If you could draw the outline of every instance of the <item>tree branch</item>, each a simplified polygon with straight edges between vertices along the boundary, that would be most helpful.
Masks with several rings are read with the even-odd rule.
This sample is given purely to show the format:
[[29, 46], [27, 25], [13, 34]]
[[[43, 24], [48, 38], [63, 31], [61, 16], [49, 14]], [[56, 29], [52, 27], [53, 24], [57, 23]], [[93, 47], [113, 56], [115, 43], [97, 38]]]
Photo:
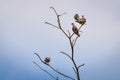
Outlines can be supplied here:
[[76, 80], [75, 79], [59, 71], [58, 71], [53, 67], [49, 64], [45, 63], [37, 53], [33, 53], [36, 55], [37, 55], [37, 56], [41, 62], [45, 64], [51, 68], [52, 70], [61, 75], [72, 80]]
[[58, 16], [57, 12], [54, 7], [50, 7], [50, 9], [53, 9], [56, 15], [57, 16]]
[[74, 67], [72, 67], [75, 73], [76, 75], [77, 73]]
[[59, 74], [63, 76], [72, 80], [76, 80], [75, 79], [69, 76], [62, 73], [54, 68], [50, 65], [48, 65], [50, 68]]
[[[68, 29], [68, 34], [65, 32], [61, 25], [60, 17], [65, 14], [67, 13], [64, 13], [60, 15], [58, 14], [54, 7], [50, 7], [50, 9], [52, 9], [54, 11], [57, 18], [57, 23], [58, 25], [57, 26], [52, 24], [48, 22], [45, 22], [45, 23], [54, 27], [61, 30], [63, 33], [68, 39], [70, 44], [71, 52], [71, 56], [68, 54], [62, 51], [60, 52], [62, 53], [67, 56], [68, 56], [68, 59], [69, 57], [72, 62], [74, 66], [73, 69], [75, 73], [76, 77], [77, 75], [77, 80], [80, 80], [79, 69], [80, 67], [84, 66], [84, 64], [77, 66], [77, 65], [74, 58], [74, 47], [79, 37], [78, 36], [74, 38], [73, 37], [75, 33], [70, 34], [69, 30]], [[45, 64], [51, 68], [52, 70], [65, 77], [70, 79], [75, 80], [75, 79], [65, 74], [64, 74], [57, 70], [49, 64], [44, 62], [36, 52], [35, 55], [37, 55], [41, 62]], [[79, 30], [80, 33], [80, 30], [83, 25], [82, 25], [78, 28]]]
[[69, 39], [71, 35], [68, 29]]
[[64, 13], [63, 13], [60, 15], [58, 16], [61, 16], [67, 14], [65, 11]]
[[74, 47], [77, 41], [77, 39], [81, 36], [77, 36], [74, 41], [73, 45]]
[[78, 69], [83, 66], [86, 64], [82, 64], [78, 66]]
[[[77, 41], [77, 39], [82, 35], [76, 37], [74, 42], [73, 45], [74, 47]], [[82, 24], [79, 28], [79, 32], [81, 32], [80, 29], [81, 29], [83, 25]], [[72, 37], [74, 34], [74, 33], [70, 36]]]
[[[54, 11], [57, 17], [57, 19], [58, 25], [60, 29], [66, 36], [69, 40], [71, 48], [72, 54], [72, 59], [71, 59], [73, 63], [76, 70], [78, 80], [80, 80], [79, 71], [76, 64], [74, 60], [74, 46], [77, 40], [76, 38], [74, 45], [73, 43], [71, 39], [71, 38], [74, 34], [74, 33], [70, 36], [68, 36], [66, 32], [65, 32], [61, 26], [60, 19], [60, 15], [58, 15], [56, 10], [52, 7], [51, 7]], [[79, 29], [80, 31], [81, 26]]]
[[57, 20], [58, 26], [56, 26], [48, 22], [44, 22], [47, 24], [59, 29], [67, 36], [65, 37], [69, 37], [66, 32], [62, 29], [60, 21], [60, 16], [64, 15], [65, 14], [67, 13], [64, 13], [60, 15], [58, 15], [58, 14], [54, 7], [51, 7], [50, 6], [51, 10], [52, 8], [55, 13], [57, 17]]
[[47, 24], [59, 29], [61, 29], [59, 27], [52, 24], [48, 22], [45, 22], [45, 24]]
[[67, 56], [72, 60], [71, 56], [68, 54], [62, 51], [59, 53], [62, 53]]
[[58, 76], [57, 78], [55, 77], [50, 73], [41, 67], [35, 62], [33, 60], [33, 62], [37, 67], [38, 65], [38, 68], [42, 70], [52, 77], [53, 79], [58, 80]]
[[38, 54], [39, 53], [34, 53], [39, 59], [41, 62], [45, 64], [45, 63]]

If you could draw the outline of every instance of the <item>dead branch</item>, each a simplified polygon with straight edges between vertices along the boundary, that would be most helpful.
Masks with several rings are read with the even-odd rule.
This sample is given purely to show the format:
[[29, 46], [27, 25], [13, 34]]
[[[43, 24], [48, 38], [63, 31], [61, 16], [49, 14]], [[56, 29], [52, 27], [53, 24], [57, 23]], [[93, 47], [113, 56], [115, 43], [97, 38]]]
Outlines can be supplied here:
[[83, 66], [86, 64], [82, 64], [78, 66], [78, 69]]
[[48, 22], [45, 22], [45, 24], [47, 24], [59, 29], [61, 29], [59, 27], [52, 24]]
[[69, 57], [67, 58], [70, 58], [72, 60], [71, 56], [68, 54], [62, 51], [59, 53], [62, 53], [67, 56]]
[[[73, 44], [72, 37], [74, 34], [74, 32], [70, 37], [70, 34], [68, 30], [68, 34], [64, 31], [61, 25], [60, 19], [60, 15], [58, 15], [58, 14], [54, 7], [49, 7], [52, 9], [53, 9], [56, 15], [57, 19], [58, 26], [59, 28], [69, 40], [69, 42], [70, 44], [72, 57], [71, 57], [67, 54], [63, 52], [62, 53], [68, 56], [71, 60], [74, 66], [74, 68], [76, 72], [75, 73], [77, 77], [77, 80], [80, 80], [80, 77], [78, 68], [76, 62], [75, 64], [74, 55], [74, 47], [76, 42], [78, 38], [77, 36], [75, 40]], [[52, 25], [50, 24], [52, 23], [48, 24], [49, 25], [53, 26], [54, 27], [56, 26]], [[80, 29], [82, 26], [82, 24], [79, 29], [80, 31]], [[47, 21], [47, 23], [48, 23], [48, 22]], [[56, 70], [56, 72], [57, 72], [57, 71]]]
[[75, 73], [77, 74], [77, 73], [74, 67], [72, 67]]
[[[60, 15], [58, 14], [54, 7], [50, 7], [50, 9], [52, 9], [54, 11], [57, 18], [57, 26], [51, 23], [47, 22], [44, 23], [47, 24], [56, 28], [60, 30], [61, 30], [62, 33], [66, 36], [69, 41], [71, 52], [70, 56], [68, 53], [61, 51], [60, 53], [64, 54], [65, 55], [71, 60], [74, 67], [72, 67], [74, 71], [77, 78], [77, 80], [80, 80], [79, 68], [83, 66], [84, 66], [84, 64], [77, 66], [77, 65], [74, 58], [74, 49], [75, 51], [74, 47], [77, 41], [80, 36], [76, 36], [75, 38], [73, 37], [75, 34], [74, 32], [71, 34], [68, 29], [68, 34], [65, 32], [61, 25], [60, 17], [64, 15], [65, 14], [67, 13], [64, 13]], [[76, 80], [70, 76], [67, 75], [61, 72], [56, 69], [51, 65], [48, 63], [47, 63], [41, 59], [41, 58], [37, 53], [33, 53], [39, 58], [40, 61], [49, 67], [54, 71], [60, 75], [61, 75], [72, 80]], [[57, 78], [53, 76], [53, 75], [49, 73], [38, 65], [37, 63], [33, 62], [35, 64], [42, 70], [47, 73], [56, 80], [58, 80], [58, 76]], [[81, 21], [79, 22], [80, 24], [82, 25], [78, 28], [78, 31], [81, 32], [80, 30], [84, 24], [82, 24], [81, 23]], [[85, 24], [86, 20], [84, 17], [84, 19], [85, 20], [84, 22]], [[77, 19], [76, 17], [75, 19]], [[83, 22], [83, 19], [82, 21]]]
[[72, 80], [76, 80], [75, 79], [59, 71], [53, 67], [49, 64], [45, 63], [37, 53], [33, 53], [39, 58], [40, 61], [51, 68], [52, 70], [61, 75]]
[[37, 67], [38, 65], [38, 68], [42, 70], [52, 77], [53, 79], [58, 80], [58, 76], [57, 78], [55, 77], [50, 73], [41, 67], [35, 62], [33, 60], [33, 62]]

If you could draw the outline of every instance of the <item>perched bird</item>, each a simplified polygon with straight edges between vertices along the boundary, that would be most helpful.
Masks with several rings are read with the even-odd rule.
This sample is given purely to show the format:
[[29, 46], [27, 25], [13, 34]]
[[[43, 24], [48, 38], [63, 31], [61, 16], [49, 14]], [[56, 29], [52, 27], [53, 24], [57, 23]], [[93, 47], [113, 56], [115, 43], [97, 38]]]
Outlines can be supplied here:
[[44, 60], [45, 63], [49, 63], [51, 59], [49, 58], [51, 57], [46, 57]]
[[76, 21], [80, 20], [80, 19], [78, 14], [76, 14], [75, 13], [74, 18]]
[[81, 19], [80, 17], [80, 20], [77, 22], [83, 25], [86, 23], [86, 19], [83, 14]]
[[76, 35], [80, 36], [79, 31], [79, 30], [75, 25], [74, 23], [70, 24], [73, 26], [72, 29], [72, 30]]
[[84, 25], [86, 23], [86, 19], [83, 14], [81, 19], [77, 13], [76, 15], [75, 13], [74, 18], [76, 21], [77, 22], [82, 25]]

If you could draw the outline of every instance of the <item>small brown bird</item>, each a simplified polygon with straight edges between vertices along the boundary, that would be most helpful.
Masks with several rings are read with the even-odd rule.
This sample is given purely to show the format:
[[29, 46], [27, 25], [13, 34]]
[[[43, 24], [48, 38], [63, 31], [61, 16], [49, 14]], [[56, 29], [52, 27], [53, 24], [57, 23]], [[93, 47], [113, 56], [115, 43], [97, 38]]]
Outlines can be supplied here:
[[51, 59], [49, 58], [51, 57], [47, 57], [44, 59], [45, 63], [49, 63]]
[[81, 19], [77, 13], [76, 15], [75, 13], [74, 18], [76, 21], [77, 22], [82, 25], [84, 25], [86, 23], [86, 19], [83, 14]]
[[80, 19], [78, 14], [76, 14], [75, 13], [74, 18], [76, 21], [80, 20]]
[[86, 22], [86, 19], [83, 14], [81, 20], [80, 18], [80, 22], [83, 26]]
[[80, 17], [80, 20], [76, 21], [82, 25], [84, 25], [86, 23], [86, 19], [83, 14], [81, 19]]
[[79, 30], [75, 25], [74, 23], [70, 24], [73, 26], [72, 29], [72, 30], [76, 35], [80, 36], [79, 31]]

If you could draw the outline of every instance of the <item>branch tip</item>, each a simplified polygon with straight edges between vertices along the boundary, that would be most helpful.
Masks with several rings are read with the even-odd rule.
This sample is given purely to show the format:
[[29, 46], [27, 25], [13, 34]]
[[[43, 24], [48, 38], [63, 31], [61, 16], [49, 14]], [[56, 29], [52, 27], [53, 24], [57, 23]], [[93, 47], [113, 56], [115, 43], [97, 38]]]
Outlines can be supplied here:
[[54, 7], [50, 7], [51, 10], [52, 8], [57, 16], [58, 16], [57, 12]]
[[83, 66], [86, 64], [82, 64], [78, 66], [78, 69]]

